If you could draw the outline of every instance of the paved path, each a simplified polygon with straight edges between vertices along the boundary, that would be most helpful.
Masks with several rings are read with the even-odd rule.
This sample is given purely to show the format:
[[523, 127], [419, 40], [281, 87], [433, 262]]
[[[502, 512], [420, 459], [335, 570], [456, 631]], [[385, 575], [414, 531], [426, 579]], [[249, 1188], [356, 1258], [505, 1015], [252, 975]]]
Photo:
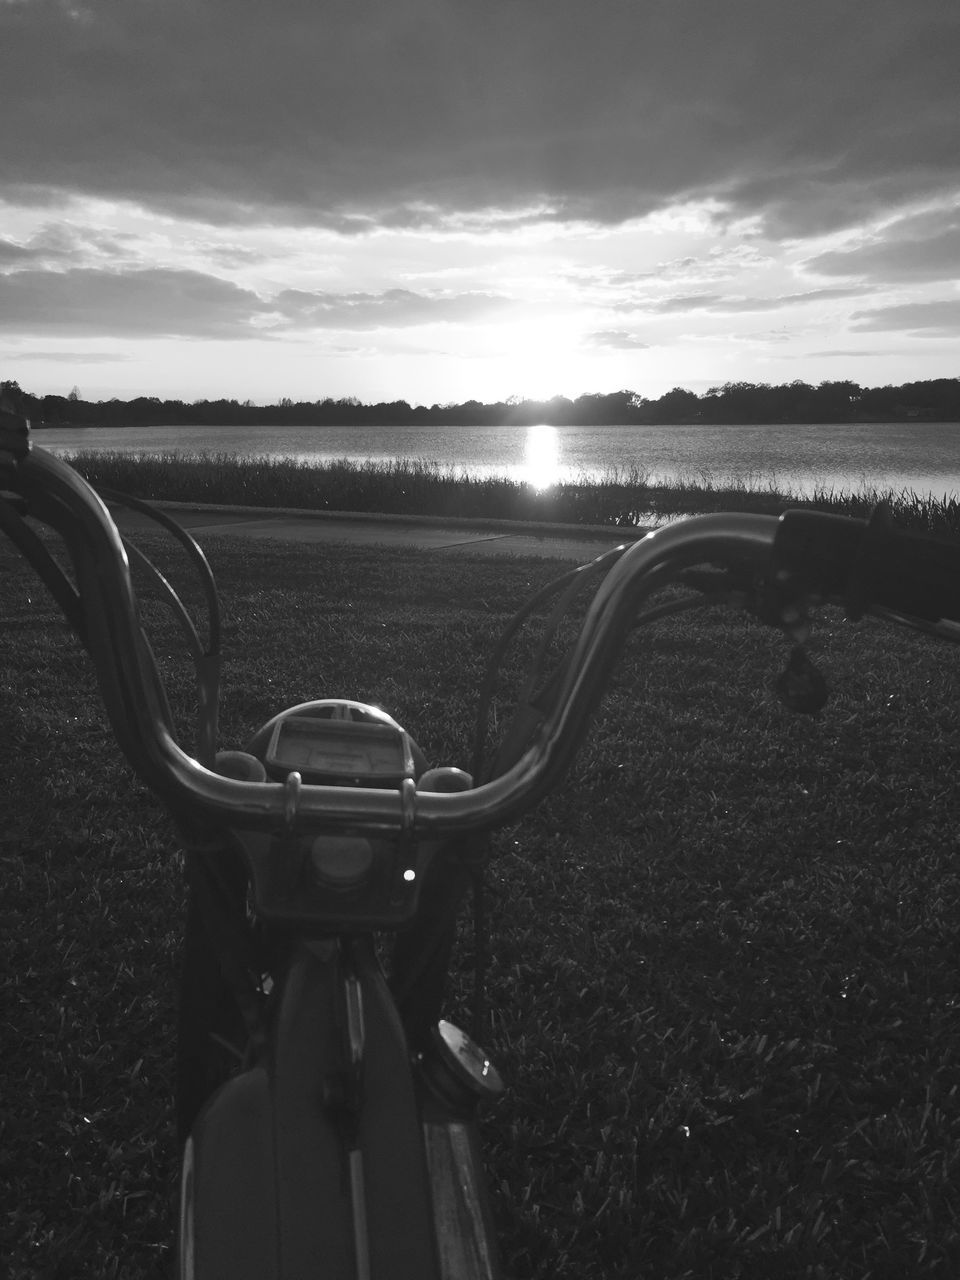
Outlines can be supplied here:
[[[460, 520], [428, 517], [357, 516], [350, 513], [316, 513], [291, 510], [157, 503], [202, 543], [206, 538], [224, 535], [284, 540], [427, 549], [446, 554], [533, 556], [586, 561], [625, 541], [634, 541], [643, 536], [644, 529], [615, 530], [594, 526], [540, 525], [509, 521]], [[116, 508], [112, 513], [120, 529], [134, 532], [152, 524], [146, 517]]]

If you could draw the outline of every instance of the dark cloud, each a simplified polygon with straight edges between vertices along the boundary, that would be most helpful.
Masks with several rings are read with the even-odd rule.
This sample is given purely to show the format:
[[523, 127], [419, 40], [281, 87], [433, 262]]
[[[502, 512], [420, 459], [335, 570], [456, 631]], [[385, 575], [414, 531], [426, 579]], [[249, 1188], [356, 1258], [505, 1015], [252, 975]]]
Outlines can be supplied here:
[[19, 265], [28, 263], [31, 259], [31, 253], [26, 247], [10, 240], [0, 239], [0, 266]]
[[960, 337], [960, 297], [926, 302], [907, 303], [854, 312], [851, 317], [854, 331], [906, 331], [929, 337]]
[[0, 276], [0, 329], [29, 333], [52, 333], [140, 337], [156, 335], [222, 337], [254, 336], [253, 319], [266, 313], [268, 308], [254, 293], [222, 280], [195, 271], [154, 269], [120, 273], [81, 268], [59, 272], [27, 270]]
[[67, 265], [130, 261], [135, 237], [124, 233], [106, 232], [65, 222], [47, 224], [22, 243], [0, 239], [0, 267], [55, 267]]
[[349, 329], [393, 328], [436, 323], [463, 323], [487, 318], [510, 307], [511, 301], [503, 296], [480, 293], [426, 295], [403, 289], [391, 289], [378, 294], [313, 292], [285, 290], [274, 299], [272, 305], [285, 320], [302, 327]]
[[934, 0], [873, 0], [866, 6], [819, 0], [793, 6], [762, 0], [611, 0], [600, 8], [590, 0], [451, 0], [337, 0], [320, 6], [312, 0], [164, 0], [129, 5], [99, 0], [33, 0], [27, 4], [0, 4], [0, 74], [5, 96], [0, 165], [8, 190], [50, 200], [69, 190], [134, 201], [211, 220], [308, 224], [357, 232], [381, 226], [423, 227], [492, 210], [510, 211], [520, 222], [541, 217], [615, 223], [683, 199], [714, 197], [736, 215], [761, 215], [780, 234], [799, 235], [854, 224], [888, 207], [960, 188], [960, 149], [956, 144], [959, 6]]
[[807, 269], [820, 274], [856, 276], [878, 281], [942, 281], [960, 278], [960, 209], [930, 211], [898, 220], [855, 247], [821, 254], [804, 263]]
[[23, 270], [0, 276], [0, 329], [17, 332], [104, 335], [138, 337], [159, 335], [228, 338], [261, 337], [292, 330], [401, 328], [438, 323], [462, 323], [488, 317], [511, 306], [508, 298], [480, 293], [426, 295], [398, 288], [378, 293], [336, 293], [286, 290], [269, 299], [219, 278], [192, 270], [152, 269], [113, 271], [80, 268], [63, 271]]

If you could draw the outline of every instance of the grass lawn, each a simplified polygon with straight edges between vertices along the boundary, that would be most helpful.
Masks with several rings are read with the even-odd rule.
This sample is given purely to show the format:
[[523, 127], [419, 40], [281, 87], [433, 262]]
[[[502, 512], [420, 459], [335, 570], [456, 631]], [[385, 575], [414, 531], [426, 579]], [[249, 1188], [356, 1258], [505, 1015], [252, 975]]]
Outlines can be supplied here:
[[[749, 619], [714, 609], [664, 621], [636, 634], [562, 792], [497, 837], [490, 874], [492, 947], [487, 1044], [510, 1088], [483, 1126], [509, 1276], [555, 1278], [950, 1277], [960, 1269], [960, 868], [957, 844], [957, 652], [944, 644], [822, 611], [809, 649], [831, 682], [832, 699], [814, 719], [792, 716], [771, 692], [788, 644]], [[0, 715], [3, 1049], [0, 1080], [3, 1255], [11, 1277], [150, 1277], [170, 1274], [175, 1176], [171, 1105], [174, 998], [182, 896], [173, 827], [117, 756], [82, 653], [6, 543], [0, 549]], [[433, 762], [469, 765], [476, 694], [493, 640], [519, 602], [559, 570], [555, 564], [276, 544], [224, 539], [209, 546], [224, 602], [227, 653], [221, 742], [234, 747], [276, 710], [313, 696], [348, 696], [383, 704], [412, 732]], [[466, 1022], [471, 971], [467, 933], [452, 1016]], [[509, 670], [501, 716], [521, 667]]]

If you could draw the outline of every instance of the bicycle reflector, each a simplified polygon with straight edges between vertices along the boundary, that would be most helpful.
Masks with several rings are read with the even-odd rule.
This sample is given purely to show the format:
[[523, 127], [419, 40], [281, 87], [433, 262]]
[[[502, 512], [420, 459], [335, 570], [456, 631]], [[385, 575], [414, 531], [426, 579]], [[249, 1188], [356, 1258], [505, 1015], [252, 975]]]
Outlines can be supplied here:
[[315, 879], [319, 884], [335, 889], [349, 889], [363, 882], [371, 870], [375, 854], [370, 840], [361, 836], [320, 835], [313, 840], [310, 851], [310, 861]]

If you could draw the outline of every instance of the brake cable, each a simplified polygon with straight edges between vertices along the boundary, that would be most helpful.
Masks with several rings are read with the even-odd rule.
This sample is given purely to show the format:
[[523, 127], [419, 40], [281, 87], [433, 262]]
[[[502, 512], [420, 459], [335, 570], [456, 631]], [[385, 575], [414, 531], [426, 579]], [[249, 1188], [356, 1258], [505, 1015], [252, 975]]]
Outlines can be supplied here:
[[[539, 604], [553, 595], [561, 593], [547, 620], [521, 701], [491, 768], [508, 768], [545, 715], [572, 655], [568, 651], [535, 695], [546, 653], [569, 606], [589, 577], [600, 572], [606, 573], [627, 549], [621, 546], [552, 580], [526, 601], [510, 620], [499, 638], [487, 666], [479, 698], [473, 766], [475, 779], [481, 775], [490, 700], [504, 653], [519, 630]], [[482, 1043], [485, 1006], [485, 980], [489, 957], [488, 919], [485, 902], [485, 863], [483, 859], [472, 868], [472, 929], [474, 941], [474, 979], [472, 1032], [475, 1039]], [[697, 595], [663, 602], [637, 614], [629, 627], [632, 631], [649, 622], [719, 601], [736, 602], [742, 593], [696, 586]], [[678, 579], [673, 571], [661, 567], [647, 574], [645, 595], [649, 597], [664, 585]]]
[[0, 497], [0, 531], [7, 535], [38, 575], [60, 608], [71, 628], [83, 644], [87, 643], [79, 592], [49, 551], [35, 531], [28, 525], [14, 505]]
[[[619, 546], [603, 554], [592, 561], [569, 570], [553, 579], [531, 596], [510, 619], [501, 634], [488, 661], [478, 698], [472, 771], [474, 778], [479, 779], [483, 772], [483, 756], [486, 740], [490, 704], [504, 654], [517, 633], [538, 606], [559, 592], [576, 584], [570, 599], [585, 581], [584, 576], [599, 572], [607, 572], [626, 550], [626, 546]], [[547, 625], [549, 630], [541, 644], [538, 659], [542, 657], [560, 619], [555, 608]]]
[[146, 555], [129, 539], [123, 538], [124, 547], [138, 568], [146, 574], [161, 601], [169, 608], [184, 635], [194, 667], [197, 697], [197, 757], [207, 767], [212, 769], [217, 749], [219, 696], [221, 668], [221, 626], [218, 591], [210, 564], [196, 540], [174, 519], [148, 502], [107, 487], [98, 489], [103, 499], [146, 515], [178, 541], [197, 572], [207, 609], [207, 644], [203, 645], [195, 626], [174, 587]]

